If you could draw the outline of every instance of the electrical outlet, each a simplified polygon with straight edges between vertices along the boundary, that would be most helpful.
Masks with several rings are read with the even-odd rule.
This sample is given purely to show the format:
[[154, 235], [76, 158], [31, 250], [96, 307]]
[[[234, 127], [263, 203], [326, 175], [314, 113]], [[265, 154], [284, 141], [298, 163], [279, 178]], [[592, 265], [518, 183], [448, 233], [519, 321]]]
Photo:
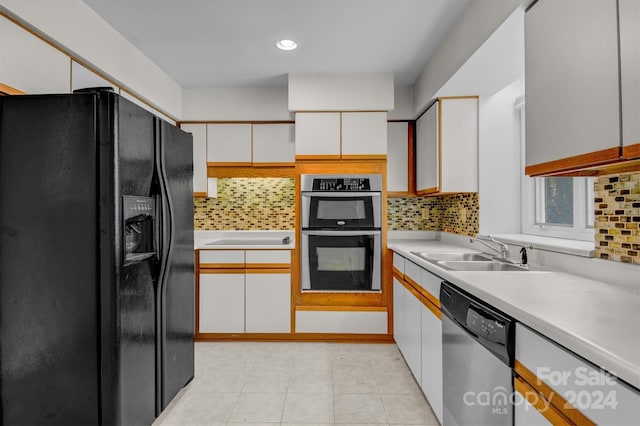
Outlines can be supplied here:
[[430, 215], [429, 208], [424, 208], [422, 211], [422, 219], [424, 220], [428, 220]]
[[467, 220], [467, 209], [463, 207], [463, 208], [460, 209], [459, 214], [460, 218], [462, 222], [466, 222]]

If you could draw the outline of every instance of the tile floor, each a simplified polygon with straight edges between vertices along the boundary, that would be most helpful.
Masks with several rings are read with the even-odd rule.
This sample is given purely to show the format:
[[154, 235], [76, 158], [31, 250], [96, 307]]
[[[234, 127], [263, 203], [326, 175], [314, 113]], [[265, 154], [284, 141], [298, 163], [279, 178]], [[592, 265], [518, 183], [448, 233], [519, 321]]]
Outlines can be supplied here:
[[196, 344], [194, 381], [179, 393], [172, 403], [155, 422], [154, 426], [247, 424], [318, 425], [332, 424], [439, 425], [395, 344], [387, 344], [215, 342]]

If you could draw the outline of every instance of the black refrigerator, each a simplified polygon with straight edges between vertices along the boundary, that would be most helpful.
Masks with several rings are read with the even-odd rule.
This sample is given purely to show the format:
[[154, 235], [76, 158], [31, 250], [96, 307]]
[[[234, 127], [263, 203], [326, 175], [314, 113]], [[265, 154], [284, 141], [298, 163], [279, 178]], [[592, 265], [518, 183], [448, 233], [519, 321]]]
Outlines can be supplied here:
[[193, 248], [192, 137], [111, 91], [96, 89], [61, 95], [0, 96], [0, 425], [149, 425], [194, 374], [194, 261]]

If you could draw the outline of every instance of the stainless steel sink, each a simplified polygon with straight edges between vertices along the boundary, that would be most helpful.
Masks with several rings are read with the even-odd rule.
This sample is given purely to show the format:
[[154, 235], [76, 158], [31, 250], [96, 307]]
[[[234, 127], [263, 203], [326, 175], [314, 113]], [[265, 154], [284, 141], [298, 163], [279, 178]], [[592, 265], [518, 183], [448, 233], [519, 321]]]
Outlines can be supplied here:
[[488, 255], [479, 253], [469, 252], [443, 252], [439, 253], [429, 252], [412, 252], [412, 253], [425, 260], [433, 262], [446, 261], [473, 261], [486, 262], [494, 260]]
[[438, 261], [437, 264], [447, 269], [457, 271], [527, 271], [529, 270], [516, 265], [497, 261], [484, 262], [472, 261]]

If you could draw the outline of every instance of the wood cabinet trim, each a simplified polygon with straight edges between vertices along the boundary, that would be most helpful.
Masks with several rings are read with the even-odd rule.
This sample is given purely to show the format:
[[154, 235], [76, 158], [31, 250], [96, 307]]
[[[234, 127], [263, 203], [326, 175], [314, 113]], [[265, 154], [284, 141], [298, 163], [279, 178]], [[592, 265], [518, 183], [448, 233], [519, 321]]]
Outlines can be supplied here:
[[516, 358], [514, 365], [515, 372], [531, 387], [554, 406], [567, 418], [574, 424], [590, 426], [595, 426], [595, 423], [593, 422], [575, 407], [567, 401], [558, 393], [540, 379]]
[[294, 167], [296, 166], [295, 162], [253, 162], [252, 166], [255, 167]]
[[221, 273], [244, 273], [245, 263], [225, 263], [221, 264], [213, 263], [201, 263], [199, 268], [201, 273], [214, 273], [212, 274]]
[[380, 343], [393, 344], [395, 343], [392, 336], [388, 334], [353, 334], [309, 333], [297, 333], [293, 332], [291, 333], [200, 333], [196, 335], [194, 340], [198, 342], [217, 341], [280, 341], [325, 342], [362, 343]]
[[291, 178], [296, 178], [299, 174], [296, 167], [292, 167], [288, 165], [285, 167], [264, 166], [254, 167], [250, 165], [246, 166], [225, 166], [219, 167], [208, 165], [207, 170], [207, 177], [212, 178], [240, 178], [244, 177], [249, 178], [272, 177]]
[[621, 148], [618, 146], [602, 150], [570, 157], [543, 163], [531, 165], [525, 167], [525, 174], [531, 176], [538, 176], [551, 175], [562, 172], [566, 172], [574, 170], [602, 165], [620, 161], [621, 153]]
[[207, 167], [251, 167], [253, 163], [251, 162], [207, 162]]
[[633, 159], [640, 158], [640, 143], [636, 144], [623, 146], [622, 151], [622, 157], [625, 159]]
[[194, 198], [205, 198], [209, 195], [205, 192], [194, 192], [193, 194]]
[[526, 400], [543, 416], [553, 425], [568, 426], [573, 426], [574, 424], [555, 407], [530, 385], [519, 377], [514, 377], [514, 389]]
[[252, 266], [245, 269], [246, 274], [290, 274], [290, 270], [288, 266], [282, 267], [278, 267], [276, 266], [272, 267], [268, 266], [264, 266], [259, 268]]
[[388, 310], [386, 306], [319, 306], [315, 305], [311, 306], [300, 305], [295, 307], [295, 311], [318, 311], [323, 312], [344, 311], [348, 312], [352, 311], [357, 312], [367, 311], [378, 312], [387, 312]]
[[20, 95], [25, 94], [27, 93], [20, 90], [5, 84], [1, 83], [0, 84], [0, 94], [13, 95]]
[[429, 298], [424, 296], [420, 298], [421, 303], [428, 309], [440, 320], [442, 320], [442, 313], [439, 307], [433, 304]]
[[430, 187], [432, 188], [428, 188], [421, 190], [416, 191], [417, 196], [418, 195], [422, 195], [435, 194], [439, 192], [439, 187]]

